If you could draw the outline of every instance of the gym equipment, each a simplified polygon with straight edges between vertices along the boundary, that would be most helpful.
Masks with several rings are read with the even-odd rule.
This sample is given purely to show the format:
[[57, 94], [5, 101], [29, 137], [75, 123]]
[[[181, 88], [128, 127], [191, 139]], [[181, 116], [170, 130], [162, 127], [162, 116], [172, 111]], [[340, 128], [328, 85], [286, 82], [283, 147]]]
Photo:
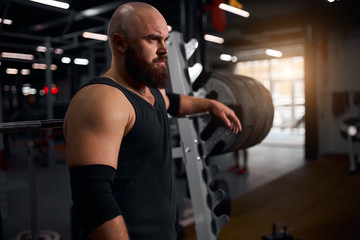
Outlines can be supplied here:
[[202, 240], [214, 240], [229, 221], [230, 204], [223, 186], [213, 187], [218, 183], [214, 178], [219, 171], [219, 166], [214, 164], [208, 164], [208, 157], [214, 155], [237, 149], [250, 147], [260, 142], [268, 133], [272, 125], [274, 108], [273, 108], [271, 96], [267, 90], [257, 81], [248, 77], [217, 73], [203, 73], [194, 81], [187, 64], [188, 54], [188, 45], [183, 42], [182, 36], [179, 32], [171, 31], [168, 45], [169, 53], [168, 52], [171, 91], [176, 93], [216, 99], [233, 109], [239, 117], [244, 130], [236, 136], [218, 120], [209, 114], [202, 114], [195, 117], [191, 116], [184, 118], [176, 118], [178, 130], [180, 137], [180, 147], [173, 148], [173, 158], [182, 157], [186, 169], [188, 182], [194, 214], [197, 239]]
[[[285, 225], [279, 222], [274, 222], [272, 226], [272, 233], [268, 235], [262, 237], [262, 240], [293, 240], [293, 236], [288, 233], [287, 228]], [[282, 229], [278, 232], [276, 232], [276, 227], [278, 224], [281, 228]]]
[[360, 115], [351, 115], [344, 117], [340, 126], [340, 132], [343, 138], [345, 138], [348, 142], [349, 156], [350, 166], [348, 170], [349, 173], [353, 173], [357, 171], [357, 164], [360, 164], [360, 147], [359, 145], [356, 149], [357, 149], [357, 163], [355, 159], [354, 147], [356, 143], [356, 142], [360, 142]]
[[63, 119], [51, 119], [47, 120], [42, 120], [24, 121], [12, 122], [0, 123], [0, 133], [8, 133], [15, 132], [32, 131], [45, 130], [49, 129], [62, 128], [63, 124]]
[[[38, 226], [37, 202], [36, 189], [35, 173], [34, 158], [33, 147], [34, 149], [34, 141], [29, 141], [27, 145], [28, 160], [29, 174], [29, 185], [30, 199], [31, 221], [31, 231], [25, 231], [21, 233], [17, 236], [16, 240], [31, 239], [36, 240], [40, 239], [57, 240], [61, 239], [60, 235], [55, 232], [43, 230], [39, 231]], [[31, 131], [51, 129], [58, 128], [62, 128], [63, 124], [63, 119], [52, 119], [50, 120], [42, 120], [28, 121], [16, 122], [0, 123], [0, 133]]]
[[[172, 148], [173, 158], [182, 158], [185, 163], [196, 227], [197, 240], [215, 240], [222, 229], [229, 222], [230, 204], [225, 184], [213, 179], [219, 170], [219, 166], [214, 164], [209, 165], [207, 160], [209, 156], [241, 148], [247, 148], [259, 143], [266, 135], [272, 126], [273, 114], [272, 100], [268, 91], [257, 81], [248, 77], [217, 73], [203, 73], [195, 80], [197, 74], [202, 67], [198, 65], [194, 74], [190, 74], [187, 62], [197, 45], [192, 39], [187, 45], [183, 41], [181, 33], [172, 30], [168, 44], [169, 53], [168, 53], [170, 80], [170, 87], [172, 92], [189, 95], [201, 96], [215, 99], [231, 107], [237, 114], [242, 122], [243, 130], [240, 134], [235, 135], [209, 114], [197, 114], [182, 118], [175, 118], [180, 137], [180, 147]], [[6, 123], [0, 123], [0, 132], [8, 132], [31, 131], [58, 128], [63, 128], [63, 119], [44, 120]], [[32, 199], [34, 212], [32, 234], [37, 233], [36, 218], [36, 199]], [[30, 187], [35, 192], [34, 184]], [[29, 152], [32, 146], [29, 142]], [[37, 240], [37, 235], [32, 238]]]
[[216, 118], [210, 115], [200, 117], [198, 123], [198, 127], [201, 140], [205, 142], [205, 154], [208, 154], [209, 156], [221, 154], [232, 151], [251, 147], [261, 142], [266, 137], [272, 126], [274, 114], [274, 108], [270, 92], [258, 81], [252, 78], [244, 76], [225, 73], [212, 72], [201, 75], [193, 84], [193, 89], [199, 97], [205, 97], [215, 99], [225, 104], [234, 110], [242, 123], [243, 130], [237, 135], [232, 134], [230, 130], [225, 126]]
[[[57, 233], [52, 231], [46, 230], [43, 230], [39, 231], [39, 240], [61, 240], [61, 236]], [[16, 236], [15, 240], [30, 240], [35, 238], [32, 238], [32, 232], [28, 231], [25, 231], [20, 233]]]

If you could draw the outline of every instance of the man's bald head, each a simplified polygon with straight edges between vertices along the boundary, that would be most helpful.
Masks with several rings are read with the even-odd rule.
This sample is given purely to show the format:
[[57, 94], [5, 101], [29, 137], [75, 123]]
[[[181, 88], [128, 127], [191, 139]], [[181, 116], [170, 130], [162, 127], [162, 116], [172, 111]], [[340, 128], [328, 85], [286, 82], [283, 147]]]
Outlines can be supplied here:
[[119, 33], [127, 37], [131, 37], [132, 32], [141, 27], [148, 22], [154, 20], [148, 18], [156, 17], [166, 22], [162, 15], [157, 9], [150, 5], [146, 3], [140, 2], [129, 2], [131, 3], [126, 3], [118, 7], [112, 16], [108, 28], [108, 36], [110, 40], [114, 33]]

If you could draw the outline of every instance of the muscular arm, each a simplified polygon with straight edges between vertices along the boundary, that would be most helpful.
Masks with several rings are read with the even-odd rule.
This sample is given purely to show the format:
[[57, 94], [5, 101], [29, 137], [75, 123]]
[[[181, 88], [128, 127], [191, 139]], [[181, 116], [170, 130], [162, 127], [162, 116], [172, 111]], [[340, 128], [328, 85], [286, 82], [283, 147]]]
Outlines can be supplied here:
[[[131, 109], [128, 104], [119, 105], [119, 103], [128, 103], [122, 98], [125, 98], [120, 91], [105, 85], [92, 85], [82, 89], [73, 99], [69, 107], [65, 118], [64, 129], [64, 134], [67, 148], [66, 151], [68, 164], [69, 168], [98, 164], [103, 165], [107, 165], [115, 169], [117, 168], [118, 153], [123, 135], [126, 133], [131, 122]], [[94, 229], [89, 236], [91, 240], [104, 239], [115, 240], [127, 240], [128, 237], [124, 221], [120, 214], [114, 218], [102, 224]]]
[[[240, 121], [233, 110], [228, 107], [220, 102], [212, 99], [205, 98], [201, 98], [190, 96], [184, 95], [180, 95], [180, 106], [178, 116], [185, 116], [191, 114], [200, 113], [209, 111], [213, 113], [217, 117], [223, 121], [226, 126], [230, 128], [236, 134], [243, 129], [242, 128]], [[166, 95], [164, 90], [163, 93], [164, 97], [167, 108], [169, 107], [169, 100]]]

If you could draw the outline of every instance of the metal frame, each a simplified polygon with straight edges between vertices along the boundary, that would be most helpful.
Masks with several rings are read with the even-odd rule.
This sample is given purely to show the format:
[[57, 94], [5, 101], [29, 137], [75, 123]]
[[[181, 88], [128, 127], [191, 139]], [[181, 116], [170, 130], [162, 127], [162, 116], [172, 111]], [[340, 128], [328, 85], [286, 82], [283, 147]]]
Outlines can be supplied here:
[[[213, 210], [219, 202], [223, 199], [225, 195], [224, 191], [220, 190], [215, 192], [210, 189], [209, 185], [213, 176], [217, 173], [218, 169], [215, 165], [211, 166], [207, 166], [205, 162], [206, 156], [201, 155], [200, 150], [202, 143], [199, 139], [194, 124], [194, 119], [190, 118], [177, 118], [177, 123], [180, 136], [180, 148], [173, 149], [174, 155], [183, 157], [187, 175], [195, 221], [197, 240], [211, 240], [218, 239], [217, 235], [224, 226], [228, 223], [229, 219], [228, 215], [222, 215], [218, 217], [214, 214]], [[187, 95], [192, 95], [190, 80], [187, 62], [188, 56], [186, 56], [185, 46], [181, 33], [174, 31], [170, 33], [168, 48], [169, 51], [168, 56], [171, 88], [172, 92]]]

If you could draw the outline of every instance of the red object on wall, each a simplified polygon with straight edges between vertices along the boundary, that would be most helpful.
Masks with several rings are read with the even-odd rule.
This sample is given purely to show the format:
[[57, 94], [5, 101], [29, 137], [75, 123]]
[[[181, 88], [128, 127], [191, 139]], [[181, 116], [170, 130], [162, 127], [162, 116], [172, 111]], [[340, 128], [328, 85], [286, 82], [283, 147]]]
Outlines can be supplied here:
[[54, 86], [52, 87], [51, 88], [51, 93], [55, 95], [57, 94], [59, 90], [58, 91], [58, 87]]
[[210, 11], [211, 11], [211, 17], [213, 26], [216, 31], [221, 32], [225, 30], [227, 25], [226, 12], [221, 9], [218, 7], [220, 4], [225, 2], [225, 0], [214, 0], [213, 4], [205, 6], [205, 10]]
[[48, 94], [49, 90], [49, 89], [46, 85], [43, 89], [45, 95]]

